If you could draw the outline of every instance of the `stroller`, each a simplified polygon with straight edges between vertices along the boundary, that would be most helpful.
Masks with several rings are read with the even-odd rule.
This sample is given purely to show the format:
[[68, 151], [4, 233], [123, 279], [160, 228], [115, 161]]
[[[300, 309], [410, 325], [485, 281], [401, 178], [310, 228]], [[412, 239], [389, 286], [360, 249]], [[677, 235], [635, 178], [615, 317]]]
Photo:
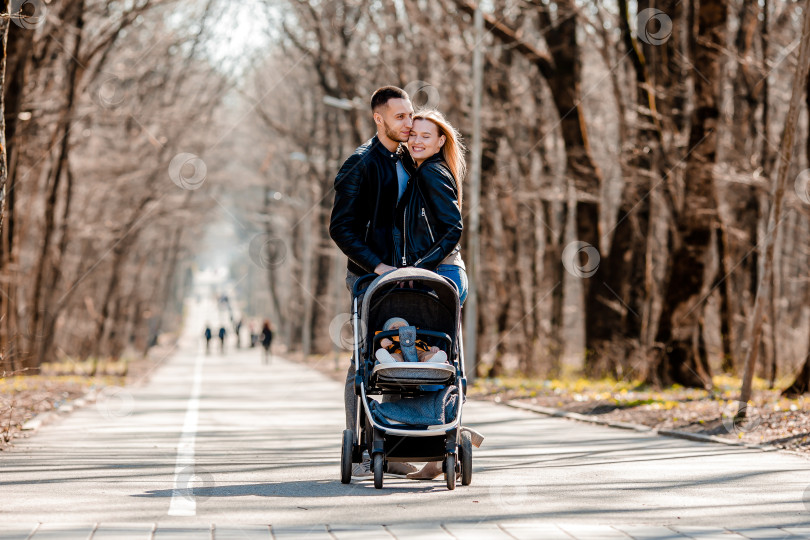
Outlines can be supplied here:
[[[347, 429], [343, 432], [341, 459], [341, 482], [345, 484], [351, 481], [352, 464], [361, 462], [364, 449], [371, 457], [375, 488], [382, 489], [386, 461], [441, 461], [448, 489], [454, 489], [459, 471], [462, 485], [470, 485], [472, 472], [472, 444], [469, 432], [461, 430], [462, 409], [466, 387], [458, 292], [454, 283], [434, 273], [423, 269], [401, 268], [380, 276], [369, 274], [358, 279], [352, 292], [352, 317], [355, 370], [355, 392], [358, 402], [355, 430]], [[375, 365], [375, 352], [384, 338], [398, 335], [403, 348], [413, 336], [415, 326], [417, 339], [446, 352], [448, 363], [414, 362], [398, 362]], [[435, 421], [423, 420], [431, 415], [418, 415], [424, 423], [405, 423], [390, 419], [381, 412], [386, 406], [395, 406], [402, 410], [417, 404], [436, 404], [439, 412]], [[376, 333], [390, 317], [403, 317], [413, 326]], [[371, 396], [394, 396], [401, 399], [380, 403]], [[413, 288], [400, 286], [404, 282], [413, 284]]]

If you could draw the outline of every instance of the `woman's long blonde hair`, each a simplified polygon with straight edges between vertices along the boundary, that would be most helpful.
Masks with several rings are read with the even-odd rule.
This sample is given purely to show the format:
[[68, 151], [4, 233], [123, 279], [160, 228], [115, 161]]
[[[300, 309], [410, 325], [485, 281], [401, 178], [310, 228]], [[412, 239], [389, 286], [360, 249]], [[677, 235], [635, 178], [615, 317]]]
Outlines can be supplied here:
[[442, 155], [455, 179], [458, 193], [458, 203], [460, 208], [462, 201], [462, 185], [464, 177], [466, 173], [466, 163], [464, 155], [466, 150], [461, 135], [447, 120], [442, 113], [436, 110], [430, 109], [420, 111], [414, 114], [413, 120], [423, 119], [431, 121], [438, 128], [440, 136], [444, 135], [446, 139], [444, 144], [441, 149]]

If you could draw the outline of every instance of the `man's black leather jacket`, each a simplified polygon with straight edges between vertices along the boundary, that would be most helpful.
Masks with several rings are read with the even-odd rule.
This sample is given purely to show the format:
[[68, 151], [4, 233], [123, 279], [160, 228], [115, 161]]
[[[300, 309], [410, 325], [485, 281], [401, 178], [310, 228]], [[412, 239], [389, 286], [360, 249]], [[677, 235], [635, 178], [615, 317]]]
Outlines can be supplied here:
[[398, 205], [396, 215], [398, 229], [404, 232], [397, 255], [397, 267], [411, 266], [433, 270], [449, 255], [458, 250], [463, 227], [456, 182], [440, 152], [424, 161], [416, 171], [410, 171], [412, 175], [407, 188]]
[[394, 210], [397, 204], [398, 188], [396, 164], [400, 154], [390, 152], [376, 136], [359, 147], [345, 162], [335, 178], [334, 185], [336, 194], [330, 222], [329, 232], [332, 239], [348, 258], [348, 270], [359, 275], [371, 273], [382, 262], [396, 267], [393, 233]]

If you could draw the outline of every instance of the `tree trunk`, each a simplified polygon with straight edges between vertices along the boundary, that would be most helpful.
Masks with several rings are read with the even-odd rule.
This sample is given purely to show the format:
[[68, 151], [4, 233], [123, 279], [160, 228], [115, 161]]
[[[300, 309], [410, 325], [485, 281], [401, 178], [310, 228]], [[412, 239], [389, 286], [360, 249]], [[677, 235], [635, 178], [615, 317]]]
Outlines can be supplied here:
[[770, 91], [769, 79], [771, 70], [768, 65], [769, 23], [769, 0], [763, 0], [762, 13], [762, 29], [760, 34], [760, 38], [762, 51], [762, 70], [766, 72], [762, 80], [762, 97], [761, 134], [760, 165], [766, 176], [770, 176], [770, 157], [768, 132], [769, 126], [769, 115], [770, 111], [769, 102], [769, 89]]
[[[0, 313], [2, 317], [1, 344], [2, 350], [17, 351], [19, 346], [19, 339], [17, 326], [19, 317], [17, 303], [17, 278], [16, 274], [17, 256], [15, 241], [17, 229], [17, 158], [21, 144], [18, 128], [19, 120], [28, 73], [28, 66], [31, 55], [34, 32], [11, 24], [8, 28], [7, 61], [2, 94], [4, 101], [5, 145], [8, 175], [3, 202], [2, 225], [0, 233], [0, 273], [4, 280], [0, 287], [3, 291], [0, 295]], [[13, 365], [21, 359], [4, 353], [4, 359]]]
[[[810, 122], [808, 122], [807, 131], [807, 139], [804, 144], [805, 144], [804, 150], [805, 154], [805, 158], [807, 162], [808, 167], [810, 167]], [[810, 72], [807, 75], [807, 86], [804, 91], [805, 107], [810, 112]]]
[[[7, 17], [0, 17], [0, 44], [3, 48], [0, 52], [0, 235], [2, 235], [3, 223], [3, 217], [5, 214], [5, 204], [8, 173], [7, 160], [6, 138], [5, 105], [4, 93], [6, 86], [6, 62], [7, 52], [6, 48], [10, 21]], [[8, 356], [5, 340], [1, 340], [0, 346], [0, 373], [13, 370]], [[8, 14], [8, 2], [3, 2], [3, 12]]]
[[623, 41], [634, 68], [637, 117], [635, 150], [629, 160], [630, 177], [625, 181], [609, 254], [603, 256], [588, 288], [586, 299], [586, 371], [592, 376], [612, 375], [622, 377], [629, 366], [627, 360], [639, 346], [646, 300], [644, 287], [639, 286], [646, 279], [646, 245], [649, 232], [650, 208], [649, 192], [660, 176], [657, 169], [661, 162], [658, 158], [661, 146], [661, 134], [655, 97], [652, 92], [644, 54], [630, 32], [628, 7], [626, 0], [619, 0], [620, 20]]
[[[49, 254], [53, 233], [56, 223], [56, 208], [62, 177], [67, 165], [72, 117], [75, 106], [79, 71], [82, 67], [77, 63], [82, 40], [84, 20], [84, 0], [80, 0], [75, 7], [75, 22], [76, 32], [72, 55], [69, 61], [67, 98], [60, 122], [59, 134], [61, 132], [60, 150], [50, 180], [50, 188], [46, 199], [44, 228], [34, 284], [30, 316], [30, 343], [33, 353], [27, 361], [25, 367], [37, 369], [44, 359], [45, 350], [38, 336], [47, 336], [45, 326], [51, 323], [48, 308], [42, 306], [43, 287], [49, 261]], [[55, 267], [51, 271], [58, 271]]]
[[[599, 216], [599, 192], [603, 176], [592, 157], [583, 110], [580, 104], [582, 99], [581, 86], [582, 59], [577, 37], [577, 7], [572, 0], [557, 1], [557, 20], [552, 23], [547, 7], [540, 7], [538, 11], [554, 67], [546, 77], [560, 121], [560, 130], [565, 143], [566, 163], [566, 174], [571, 179], [577, 195], [576, 210], [576, 239], [600, 250], [600, 239], [598, 230]], [[590, 284], [587, 280], [584, 285], [586, 299]], [[582, 253], [581, 263], [587, 264], [587, 255]], [[542, 74], [545, 67], [539, 66]]]
[[[806, 5], [803, 14], [803, 25], [798, 62], [794, 79], [791, 97], [780, 148], [777, 177], [772, 190], [772, 202], [765, 241], [763, 274], [757, 293], [749, 338], [750, 346], [746, 356], [745, 367], [737, 417], [745, 418], [746, 405], [751, 396], [751, 389], [762, 333], [762, 326], [769, 289], [772, 278], [776, 240], [779, 225], [781, 221], [782, 203], [795, 144], [795, 137], [800, 109], [800, 101], [806, 84], [810, 62], [810, 11]], [[786, 391], [792, 390], [794, 386], [802, 386], [798, 378]]]
[[720, 328], [722, 351], [721, 370], [728, 374], [734, 373], [736, 364], [734, 360], [733, 347], [733, 315], [732, 300], [733, 294], [731, 282], [731, 270], [727, 253], [728, 239], [728, 234], [723, 224], [719, 222], [716, 234], [716, 240], [719, 269], [719, 276], [713, 287], [719, 289], [720, 299]]
[[717, 148], [717, 130], [722, 82], [721, 73], [721, 52], [726, 44], [728, 0], [718, 0], [711, 2], [700, 2], [697, 14], [698, 34], [694, 47], [695, 53], [694, 66], [698, 76], [694, 77], [696, 105], [692, 113], [692, 124], [689, 141], [690, 152], [687, 158], [683, 208], [676, 216], [676, 230], [670, 238], [672, 258], [665, 289], [663, 311], [656, 341], [664, 346], [654, 359], [657, 382], [664, 384], [678, 383], [686, 386], [707, 387], [711, 385], [710, 374], [705, 372], [706, 360], [701, 334], [704, 284], [706, 280], [713, 281], [713, 276], [707, 276], [707, 261], [717, 217], [714, 170]]
[[[184, 227], [180, 225], [175, 228], [172, 240], [167, 246], [168, 254], [165, 267], [161, 265], [161, 278], [163, 281], [162, 287], [156, 288], [160, 296], [155, 301], [155, 305], [159, 306], [159, 310], [157, 315], [156, 332], [159, 334], [163, 326], [164, 316], [169, 306], [169, 300], [171, 296], [172, 286], [175, 281], [178, 260]], [[145, 352], [147, 352], [150, 345], [147, 340]]]

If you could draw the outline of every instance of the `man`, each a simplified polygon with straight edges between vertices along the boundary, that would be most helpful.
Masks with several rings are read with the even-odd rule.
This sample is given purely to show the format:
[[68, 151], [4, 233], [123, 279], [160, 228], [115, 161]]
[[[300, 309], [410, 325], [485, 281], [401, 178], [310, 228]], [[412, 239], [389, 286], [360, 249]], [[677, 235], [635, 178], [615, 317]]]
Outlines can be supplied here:
[[210, 351], [210, 342], [213, 336], [210, 326], [206, 323], [204, 334], [206, 342], [206, 353], [207, 355]]
[[[394, 210], [407, 185], [409, 175], [402, 161], [404, 149], [399, 146], [408, 140], [413, 123], [413, 108], [407, 93], [395, 86], [386, 86], [375, 91], [371, 99], [371, 110], [378, 134], [356, 149], [341, 167], [335, 179], [335, 199], [330, 222], [330, 236], [348, 258], [346, 285], [351, 290], [359, 276], [371, 273], [382, 274], [395, 269], [396, 237], [394, 233]], [[357, 400], [354, 390], [355, 367], [352, 360], [347, 375], [344, 393], [347, 429], [355, 430]], [[390, 462], [387, 473], [406, 474], [416, 470], [411, 464]], [[370, 476], [368, 462], [355, 466], [352, 476]]]
[[221, 326], [219, 330], [218, 335], [220, 342], [220, 351], [223, 355], [225, 352], [225, 348], [224, 343], [226, 334], [226, 330], [224, 326]]

